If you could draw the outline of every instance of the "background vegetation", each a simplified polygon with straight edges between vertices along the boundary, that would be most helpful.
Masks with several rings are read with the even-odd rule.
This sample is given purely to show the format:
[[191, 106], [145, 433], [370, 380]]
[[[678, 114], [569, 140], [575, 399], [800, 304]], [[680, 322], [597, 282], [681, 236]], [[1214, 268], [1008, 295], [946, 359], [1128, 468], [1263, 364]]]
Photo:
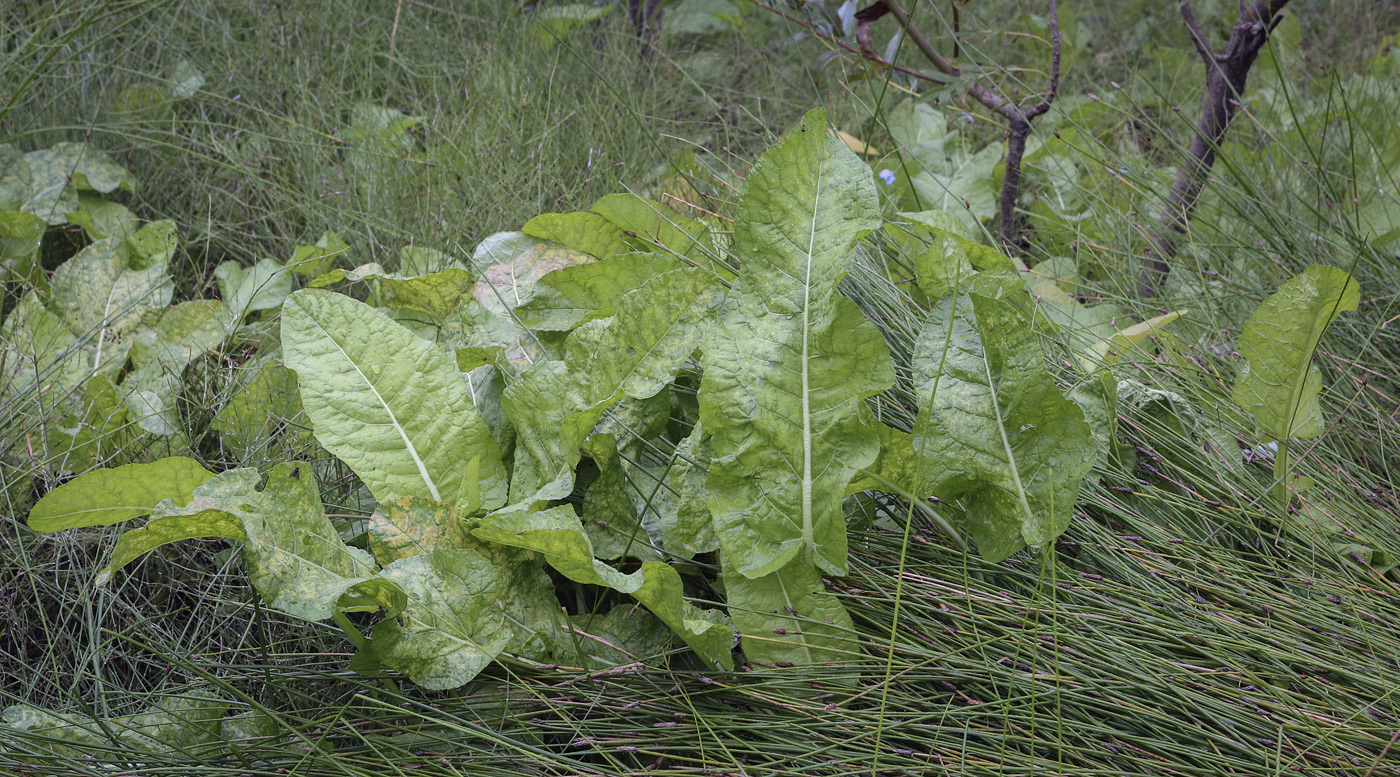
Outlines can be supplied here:
[[[1264, 55], [1162, 298], [1139, 300], [1134, 273], [1193, 124], [1203, 73], [1173, 4], [1097, 0], [1062, 4], [1067, 63], [1056, 107], [1037, 128], [1041, 153], [1028, 152], [1024, 263], [1103, 316], [1133, 320], [1190, 309], [1137, 370], [1120, 408], [1118, 453], [1085, 484], [1071, 529], [1048, 551], [989, 565], [928, 530], [903, 543], [903, 527], [877, 520], [853, 535], [851, 577], [830, 581], [857, 620], [862, 656], [812, 672], [701, 673], [687, 658], [589, 675], [494, 668], [464, 690], [438, 694], [348, 673], [344, 635], [267, 610], [249, 590], [241, 556], [214, 541], [167, 546], [100, 590], [90, 584], [117, 535], [112, 529], [38, 536], [22, 522], [35, 498], [74, 474], [34, 449], [34, 418], [1, 409], [0, 693], [5, 701], [105, 720], [219, 693], [240, 716], [217, 746], [172, 751], [117, 735], [75, 745], [15, 724], [0, 726], [0, 764], [22, 773], [417, 774], [924, 774], [1400, 774], [1400, 515], [1392, 471], [1396, 464], [1400, 230], [1397, 11], [1390, 3], [1296, 2]], [[430, 246], [465, 262], [481, 239], [549, 211], [581, 210], [611, 192], [670, 195], [725, 215], [754, 157], [814, 106], [827, 106], [833, 124], [869, 145], [872, 170], [896, 173], [882, 192], [889, 210], [928, 208], [910, 170], [931, 167], [900, 114], [914, 81], [891, 82], [813, 33], [841, 29], [839, 10], [689, 2], [671, 9], [651, 55], [643, 57], [624, 7], [556, 37], [540, 25], [540, 9], [493, 4], [160, 2], [18, 3], [0, 15], [0, 140], [25, 152], [85, 139], [134, 172], [140, 185], [123, 202], [142, 219], [173, 218], [182, 242], [171, 264], [176, 300], [217, 297], [216, 266], [281, 258], [333, 231], [348, 247], [343, 267], [374, 261], [395, 270], [403, 246]], [[1253, 420], [1229, 403], [1239, 329], [1262, 298], [1314, 262], [1350, 270], [1363, 290], [1360, 310], [1339, 319], [1319, 346], [1327, 433], [1304, 446], [1296, 473], [1314, 482], [1283, 515], [1269, 502], [1270, 468]], [[229, 450], [212, 427], [239, 389], [237, 358], [209, 354], [180, 373], [181, 430], [208, 467], [267, 466], [311, 451], [310, 442], [282, 436], [279, 449]], [[960, 5], [963, 58], [994, 68], [1002, 86], [1042, 89], [1045, 21], [1019, 2]], [[936, 95], [967, 156], [941, 160], [955, 167], [1002, 136], [994, 117], [950, 88]], [[356, 151], [356, 134], [381, 125], [378, 107], [412, 118], [397, 150]], [[349, 473], [321, 484], [332, 517], [363, 517]], [[1045, 337], [1049, 354], [1060, 360], [1099, 322], [1069, 318]], [[78, 227], [46, 234], [43, 265], [50, 271], [87, 241]], [[1234, 3], [1199, 3], [1206, 34], [1223, 42]], [[949, 5], [919, 9], [943, 46], [952, 43]], [[170, 99], [186, 62], [204, 79], [188, 98]], [[924, 68], [915, 51], [899, 49], [895, 62]], [[8, 278], [5, 313], [17, 306], [19, 287]], [[141, 460], [166, 455], [156, 447], [123, 453]], [[897, 250], [877, 243], [872, 262]]]

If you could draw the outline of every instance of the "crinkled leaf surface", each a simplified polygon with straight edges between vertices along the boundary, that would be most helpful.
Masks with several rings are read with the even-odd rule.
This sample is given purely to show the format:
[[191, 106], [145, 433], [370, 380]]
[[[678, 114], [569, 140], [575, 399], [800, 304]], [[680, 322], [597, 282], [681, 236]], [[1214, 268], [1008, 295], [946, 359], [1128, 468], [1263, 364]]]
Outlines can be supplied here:
[[1331, 266], [1313, 265], [1289, 281], [1261, 304], [1244, 327], [1238, 348], [1246, 360], [1235, 379], [1233, 398], [1238, 405], [1252, 414], [1266, 435], [1275, 440], [1318, 437], [1324, 431], [1325, 423], [1320, 406], [1321, 374], [1311, 360], [1324, 331], [1340, 313], [1357, 310], [1359, 302], [1359, 285], [1347, 272]]
[[580, 447], [607, 407], [604, 403], [591, 402], [580, 379], [561, 361], [547, 361], [532, 365], [504, 390], [501, 406], [514, 425], [516, 444], [510, 490], [511, 502], [521, 501], [558, 477], [562, 471], [571, 474], [580, 457]]
[[653, 278], [620, 299], [616, 316], [582, 325], [571, 334], [566, 344], [566, 362], [548, 361], [529, 366], [505, 391], [502, 406], [516, 428], [516, 456], [511, 491], [511, 501], [518, 501], [579, 462], [579, 447], [605, 411], [626, 396], [644, 400], [662, 391], [700, 342], [704, 323], [713, 313], [723, 291], [715, 279], [696, 269], [680, 269]]
[[441, 321], [458, 306], [464, 296], [472, 291], [473, 281], [471, 273], [459, 266], [413, 276], [389, 273], [376, 263], [370, 263], [351, 270], [334, 270], [312, 281], [310, 287], [315, 288], [330, 286], [345, 282], [373, 281], [378, 306], [422, 312], [432, 321]]
[[488, 558], [504, 584], [506, 594], [499, 602], [512, 636], [505, 651], [532, 660], [549, 661], [559, 629], [559, 605], [552, 581], [544, 570], [542, 557], [527, 550], [484, 542], [469, 533], [475, 523], [458, 515], [447, 505], [414, 496], [381, 504], [370, 519], [368, 529], [370, 548], [379, 562], [387, 563], [435, 551], [475, 550]]
[[722, 323], [707, 340], [699, 411], [715, 452], [709, 475], [710, 505], [728, 565], [745, 576], [758, 577], [777, 571], [798, 555], [834, 574], [845, 574], [847, 545], [840, 500], [855, 471], [875, 460], [879, 448], [875, 430], [862, 423], [859, 413], [865, 399], [894, 384], [894, 370], [883, 338], [855, 304], [837, 294], [837, 285], [852, 266], [856, 240], [879, 226], [876, 193], [868, 169], [842, 142], [828, 135], [824, 113], [816, 110], [761, 158], [746, 182], [734, 226], [734, 247], [742, 268]]
[[624, 574], [595, 559], [592, 547], [572, 508], [566, 505], [538, 512], [509, 509], [488, 516], [473, 533], [484, 540], [540, 552], [555, 570], [576, 582], [604, 586], [633, 596], [683, 638], [701, 658], [716, 666], [731, 668], [730, 648], [732, 641], [731, 627], [717, 618], [718, 614], [700, 610], [684, 601], [682, 581], [675, 569], [662, 562], [645, 562], [637, 572]]
[[701, 425], [697, 424], [690, 434], [676, 447], [674, 459], [664, 473], [662, 486], [651, 489], [655, 492], [637, 495], [638, 508], [642, 511], [642, 523], [649, 535], [668, 553], [681, 558], [692, 558], [697, 554], [714, 551], [719, 548], [707, 502], [708, 494], [705, 483], [712, 455], [708, 437], [703, 436]]
[[582, 525], [598, 559], [613, 560], [626, 557], [642, 560], [660, 560], [661, 556], [650, 544], [650, 539], [640, 524], [614, 434], [594, 433], [586, 443], [586, 447], [599, 471], [598, 477], [589, 485], [583, 504]]
[[191, 458], [171, 457], [154, 462], [133, 464], [115, 468], [95, 470], [65, 483], [47, 493], [31, 510], [28, 524], [34, 531], [49, 532], [89, 526], [106, 526], [151, 513], [156, 505], [167, 499], [177, 505], [188, 504], [196, 489], [214, 476]]
[[348, 297], [319, 290], [304, 290], [289, 297], [282, 313], [282, 339], [287, 365], [297, 372], [303, 404], [320, 443], [354, 470], [380, 502], [407, 496], [424, 496], [450, 504], [464, 515], [504, 504], [507, 488], [505, 469], [496, 442], [467, 396], [465, 384], [451, 357], [379, 311]]
[[659, 249], [665, 255], [682, 256], [702, 264], [708, 263], [713, 248], [709, 243], [709, 229], [704, 223], [682, 216], [654, 201], [627, 192], [602, 197], [590, 208], [623, 231], [625, 239], [639, 250], [648, 251]]
[[1091, 467], [1096, 454], [1092, 434], [1078, 406], [1061, 395], [1046, 367], [1038, 338], [1028, 317], [1007, 301], [972, 295], [948, 295], [935, 306], [917, 340], [914, 365], [919, 381], [920, 406], [912, 442], [921, 462], [927, 490], [945, 501], [964, 500], [969, 529], [983, 558], [999, 562], [1026, 544], [1043, 546], [1064, 531], [1072, 516], [1081, 480]]
[[438, 550], [396, 560], [383, 570], [382, 577], [407, 591], [409, 605], [395, 618], [389, 618], [374, 627], [371, 644], [374, 657], [428, 690], [454, 689], [470, 681], [505, 649], [512, 639], [500, 602], [511, 594], [490, 558], [475, 550]]
[[654, 276], [684, 267], [683, 263], [673, 257], [657, 253], [628, 253], [614, 256], [599, 262], [563, 268], [541, 278], [530, 301], [516, 309], [522, 323], [531, 329], [544, 330], [568, 330], [590, 319], [613, 315], [622, 296]]
[[96, 356], [102, 360], [93, 369], [119, 368], [126, 358], [120, 344], [109, 347], [109, 341], [132, 329], [146, 311], [164, 309], [171, 301], [173, 285], [163, 265], [157, 264], [138, 270], [130, 269], [128, 251], [124, 244], [110, 238], [90, 244], [58, 268], [52, 277], [53, 306], [73, 332], [81, 337], [94, 332], [97, 343]]
[[838, 598], [826, 591], [818, 571], [800, 559], [795, 559], [784, 567], [770, 574], [755, 578], [727, 574], [724, 579], [726, 600], [736, 628], [742, 635], [743, 652], [750, 661], [777, 664], [806, 665], [848, 661], [860, 654], [850, 616]]
[[645, 400], [658, 393], [670, 383], [676, 372], [697, 347], [722, 298], [723, 288], [716, 278], [700, 269], [682, 269], [668, 272], [649, 279], [622, 297], [615, 316], [583, 325], [573, 332], [566, 343], [565, 358], [571, 369], [584, 377], [590, 402], [602, 402], [624, 395]]
[[554, 242], [574, 250], [588, 254], [598, 259], [602, 259], [631, 250], [618, 226], [600, 214], [589, 212], [572, 212], [568, 213], [548, 213], [537, 216], [526, 222], [521, 231], [530, 236]]

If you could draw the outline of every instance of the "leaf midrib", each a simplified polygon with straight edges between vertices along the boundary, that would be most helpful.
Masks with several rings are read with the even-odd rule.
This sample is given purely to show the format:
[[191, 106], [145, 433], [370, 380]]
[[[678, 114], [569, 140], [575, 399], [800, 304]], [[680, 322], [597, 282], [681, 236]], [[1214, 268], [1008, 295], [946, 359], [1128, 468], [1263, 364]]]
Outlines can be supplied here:
[[431, 497], [434, 501], [443, 502], [440, 493], [423, 460], [419, 455], [413, 443], [391, 407], [379, 392], [376, 387], [355, 361], [328, 330], [323, 327], [315, 317], [308, 315], [309, 320], [327, 339], [354, 369], [370, 390], [388, 415], [394, 428], [398, 432], [419, 472], [420, 476], [428, 488]]

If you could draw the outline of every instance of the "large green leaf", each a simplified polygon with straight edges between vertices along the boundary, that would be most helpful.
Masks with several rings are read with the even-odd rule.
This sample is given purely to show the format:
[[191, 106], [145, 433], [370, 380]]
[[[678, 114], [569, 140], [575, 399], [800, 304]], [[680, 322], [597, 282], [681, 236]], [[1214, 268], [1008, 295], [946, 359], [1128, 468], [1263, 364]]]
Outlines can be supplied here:
[[506, 647], [507, 652], [529, 660], [548, 661], [559, 631], [559, 605], [553, 583], [544, 569], [542, 557], [530, 551], [483, 541], [470, 534], [475, 522], [457, 515], [448, 505], [414, 496], [381, 504], [369, 521], [369, 546], [378, 561], [387, 564], [414, 556], [441, 551], [474, 550], [489, 559], [494, 568], [493, 574], [502, 580], [506, 593], [498, 602], [512, 636]]
[[642, 514], [642, 523], [648, 533], [668, 554], [687, 559], [719, 548], [707, 502], [706, 477], [713, 456], [709, 440], [703, 433], [701, 425], [697, 424], [690, 434], [676, 446], [674, 458], [664, 472], [662, 483], [653, 486], [645, 479], [650, 491], [637, 497]]
[[598, 476], [588, 487], [583, 506], [583, 528], [591, 543], [598, 559], [613, 560], [627, 557], [642, 560], [660, 560], [661, 556], [650, 544], [650, 539], [640, 524], [615, 434], [594, 433], [587, 441], [586, 447], [599, 471]]
[[42, 415], [45, 408], [50, 408], [83, 383], [91, 373], [93, 348], [83, 348], [60, 317], [48, 310], [41, 301], [36, 291], [24, 296], [0, 327], [0, 395], [13, 413], [21, 412], [21, 406], [33, 405], [35, 415]]
[[539, 512], [509, 508], [487, 517], [473, 533], [480, 539], [539, 552], [556, 571], [575, 582], [604, 586], [632, 596], [649, 609], [678, 634], [709, 664], [731, 669], [732, 628], [715, 611], [701, 610], [684, 601], [682, 580], [674, 568], [662, 562], [644, 562], [636, 572], [624, 574], [594, 558], [593, 549], [572, 508], [566, 505]]
[[219, 346], [229, 336], [224, 305], [220, 300], [192, 300], [161, 311], [153, 311], [143, 317], [142, 325], [129, 340], [131, 345], [130, 354], [134, 369], [120, 384], [125, 403], [143, 430], [153, 434], [168, 435], [176, 433], [179, 428], [175, 402], [184, 368], [200, 355]]
[[572, 333], [566, 344], [565, 358], [570, 368], [584, 379], [590, 402], [607, 402], [624, 395], [644, 400], [658, 393], [670, 383], [676, 372], [697, 347], [722, 298], [723, 288], [715, 277], [700, 269], [678, 269], [651, 278], [621, 297], [615, 317], [583, 324]]
[[501, 406], [514, 425], [516, 442], [510, 492], [511, 502], [521, 501], [564, 473], [572, 473], [580, 458], [580, 447], [606, 409], [606, 404], [590, 401], [581, 380], [561, 361], [546, 361], [532, 365], [504, 390]]
[[566, 362], [550, 361], [538, 363], [525, 370], [504, 392], [503, 406], [516, 428], [516, 456], [511, 491], [511, 501], [518, 501], [579, 462], [579, 447], [605, 411], [626, 396], [645, 400], [661, 391], [695, 349], [723, 291], [717, 280], [699, 269], [679, 269], [652, 278], [622, 297], [614, 317], [590, 322], [573, 331], [566, 344]]
[[590, 209], [605, 218], [623, 231], [626, 240], [640, 250], [659, 250], [665, 254], [685, 257], [695, 262], [706, 264], [713, 253], [713, 247], [710, 243], [708, 227], [703, 223], [680, 215], [656, 202], [630, 193], [620, 193], [602, 197]]
[[1064, 531], [1072, 517], [1081, 479], [1093, 465], [1095, 450], [1092, 434], [1079, 407], [1061, 395], [1045, 365], [1043, 353], [1029, 318], [1009, 302], [975, 295], [948, 295], [938, 302], [917, 340], [914, 365], [919, 382], [920, 408], [911, 442], [921, 462], [927, 491], [946, 501], [963, 500], [970, 531], [985, 559], [999, 562], [1026, 544], [1043, 546]]
[[369, 281], [374, 291], [374, 300], [382, 307], [419, 312], [435, 323], [444, 320], [472, 289], [472, 274], [460, 266], [453, 266], [437, 271], [417, 275], [389, 274], [379, 264], [370, 263], [351, 270], [335, 270], [313, 280], [310, 285], [314, 288], [330, 286], [347, 281], [352, 282]]
[[36, 531], [47, 532], [90, 526], [106, 526], [151, 513], [158, 504], [167, 499], [178, 505], [188, 504], [196, 489], [214, 476], [195, 461], [181, 457], [171, 457], [151, 463], [132, 464], [117, 468], [96, 470], [69, 481], [47, 493], [30, 511], [29, 526]]
[[280, 262], [265, 258], [246, 269], [235, 261], [224, 261], [215, 270], [215, 275], [222, 298], [227, 308], [231, 322], [240, 323], [248, 314], [256, 311], [274, 309], [281, 306], [294, 287], [292, 273]]
[[297, 371], [304, 407], [320, 443], [354, 470], [380, 502], [407, 496], [425, 496], [450, 504], [464, 515], [504, 504], [507, 488], [505, 469], [494, 438], [468, 398], [465, 383], [450, 356], [377, 310], [348, 297], [319, 290], [305, 290], [288, 297], [282, 316], [282, 338], [287, 366]]
[[526, 222], [521, 231], [530, 236], [555, 242], [574, 250], [602, 259], [631, 250], [623, 237], [621, 229], [602, 215], [591, 212], [574, 212], [570, 213], [548, 213], [537, 216]]
[[330, 618], [337, 610], [354, 611], [385, 609], [393, 614], [404, 608], [404, 592], [393, 582], [380, 578], [368, 552], [345, 545], [325, 515], [314, 476], [309, 465], [287, 461], [271, 469], [262, 490], [256, 488], [262, 476], [254, 469], [231, 470], [215, 476], [196, 489], [187, 504], [163, 503], [151, 511], [152, 517], [145, 527], [125, 533], [119, 541], [110, 564], [99, 574], [99, 582], [105, 582], [116, 570], [143, 553], [170, 542], [197, 537], [220, 537], [244, 540], [252, 584], [269, 606], [298, 618], [315, 621]]
[[210, 426], [220, 434], [220, 443], [238, 458], [243, 459], [269, 448], [280, 429], [292, 436], [293, 444], [303, 441], [314, 444], [304, 429], [292, 423], [301, 415], [302, 409], [295, 373], [280, 364], [266, 364], [227, 401]]
[[731, 569], [753, 578], [777, 571], [798, 555], [834, 574], [845, 574], [847, 547], [840, 498], [855, 472], [875, 459], [879, 446], [875, 431], [860, 420], [865, 399], [894, 384], [893, 366], [881, 334], [853, 303], [837, 294], [837, 285], [852, 266], [856, 240], [879, 226], [876, 192], [868, 169], [843, 143], [828, 134], [824, 112], [816, 110], [760, 159], [747, 181], [735, 221], [733, 243], [742, 269], [722, 323], [707, 340], [699, 410], [715, 454], [708, 481], [715, 526]]
[[389, 667], [401, 672], [422, 687], [432, 690], [456, 688], [470, 681], [508, 646], [513, 637], [499, 603], [511, 593], [491, 560], [477, 550], [437, 550], [396, 560], [382, 571], [383, 578], [403, 588], [409, 596], [408, 605], [397, 617], [383, 620], [372, 631], [372, 655]]
[[684, 266], [679, 259], [659, 253], [631, 253], [614, 256], [604, 261], [559, 269], [541, 278], [530, 301], [515, 310], [526, 327], [541, 330], [569, 330], [589, 319], [613, 315], [622, 296], [638, 287], [649, 278]]
[[1276, 440], [1317, 437], [1324, 431], [1325, 423], [1320, 406], [1321, 374], [1311, 360], [1324, 331], [1340, 313], [1357, 309], [1359, 302], [1359, 285], [1347, 272], [1335, 267], [1312, 265], [1301, 274], [1291, 279], [1261, 304], [1244, 327], [1239, 343], [1239, 350], [1246, 360], [1235, 379], [1233, 401], [1253, 415], [1265, 434]]
[[795, 559], [784, 567], [772, 573], [756, 578], [730, 574], [724, 578], [726, 601], [736, 628], [743, 635], [742, 644], [745, 655], [750, 661], [777, 664], [807, 665], [834, 662], [847, 662], [860, 654], [851, 618], [840, 600], [825, 590], [819, 571], [800, 559]]
[[127, 343], [121, 342], [121, 335], [131, 330], [146, 311], [162, 309], [170, 304], [173, 286], [163, 264], [154, 264], [142, 269], [132, 269], [129, 263], [130, 256], [125, 244], [110, 238], [92, 243], [55, 270], [52, 281], [53, 305], [72, 331], [83, 338], [95, 333], [94, 371], [119, 369], [124, 363]]

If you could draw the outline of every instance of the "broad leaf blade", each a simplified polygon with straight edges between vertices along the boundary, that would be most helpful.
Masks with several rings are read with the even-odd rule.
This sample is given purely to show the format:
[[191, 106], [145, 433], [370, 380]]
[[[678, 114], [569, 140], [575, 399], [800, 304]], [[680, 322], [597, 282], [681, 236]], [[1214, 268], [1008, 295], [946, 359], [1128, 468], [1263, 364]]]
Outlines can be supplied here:
[[732, 668], [730, 652], [733, 631], [715, 612], [698, 609], [683, 600], [683, 584], [677, 571], [663, 562], [644, 562], [636, 572], [624, 574], [595, 559], [592, 547], [571, 507], [561, 506], [538, 513], [509, 508], [487, 517], [473, 533], [481, 539], [541, 553], [556, 571], [577, 582], [608, 587], [636, 598], [685, 640], [701, 658], [716, 666]]
[[69, 481], [47, 493], [35, 506], [29, 515], [29, 526], [37, 532], [50, 532], [90, 526], [106, 526], [148, 514], [162, 501], [168, 499], [177, 504], [188, 504], [195, 490], [214, 476], [195, 461], [182, 457], [171, 457], [151, 463], [96, 470]]
[[825, 590], [821, 576], [815, 568], [798, 559], [775, 572], [758, 578], [730, 575], [725, 578], [726, 600], [737, 630], [743, 635], [742, 644], [745, 655], [750, 661], [777, 664], [807, 665], [836, 662], [846, 662], [859, 655], [859, 648], [850, 616], [838, 598]]
[[846, 544], [840, 498], [855, 472], [875, 459], [879, 446], [874, 429], [864, 426], [859, 415], [865, 399], [894, 384], [893, 366], [882, 336], [854, 304], [838, 295], [837, 285], [852, 266], [855, 241], [879, 226], [876, 192], [868, 169], [842, 142], [828, 135], [824, 112], [815, 110], [784, 140], [766, 152], [746, 181], [734, 228], [734, 247], [742, 263], [736, 294], [718, 331], [707, 343], [700, 406], [702, 422], [712, 438], [715, 459], [709, 475], [710, 504], [728, 565], [745, 576], [759, 577], [780, 569], [798, 555], [832, 573], [845, 574]]
[[949, 295], [937, 303], [916, 343], [915, 370], [921, 378], [919, 411], [912, 442], [922, 464], [927, 490], [945, 501], [964, 500], [970, 530], [983, 557], [999, 562], [1026, 544], [1043, 546], [1064, 531], [1072, 515], [1081, 479], [1092, 466], [1095, 450], [1091, 431], [1078, 406], [1061, 395], [1045, 365], [1038, 338], [1028, 318], [1008, 302], [974, 295]]
[[456, 688], [470, 681], [506, 648], [512, 637], [499, 602], [509, 594], [504, 581], [489, 558], [476, 550], [435, 550], [395, 561], [383, 570], [382, 577], [406, 590], [410, 602], [400, 615], [377, 624], [372, 633], [372, 656], [429, 690]]
[[1340, 313], [1357, 310], [1359, 302], [1359, 285], [1347, 272], [1331, 266], [1313, 265], [1289, 281], [1260, 305], [1245, 326], [1239, 342], [1239, 350], [1246, 360], [1235, 381], [1233, 399], [1239, 406], [1253, 414], [1265, 434], [1276, 440], [1317, 438], [1324, 431], [1325, 423], [1320, 406], [1321, 374], [1312, 363], [1312, 358], [1324, 331]]
[[425, 496], [448, 503], [464, 515], [502, 505], [506, 499], [507, 481], [498, 446], [466, 394], [466, 385], [450, 356], [375, 309], [345, 296], [317, 290], [305, 290], [288, 297], [282, 315], [282, 338], [288, 367], [296, 370], [305, 410], [322, 445], [352, 468], [379, 502], [410, 496]]

